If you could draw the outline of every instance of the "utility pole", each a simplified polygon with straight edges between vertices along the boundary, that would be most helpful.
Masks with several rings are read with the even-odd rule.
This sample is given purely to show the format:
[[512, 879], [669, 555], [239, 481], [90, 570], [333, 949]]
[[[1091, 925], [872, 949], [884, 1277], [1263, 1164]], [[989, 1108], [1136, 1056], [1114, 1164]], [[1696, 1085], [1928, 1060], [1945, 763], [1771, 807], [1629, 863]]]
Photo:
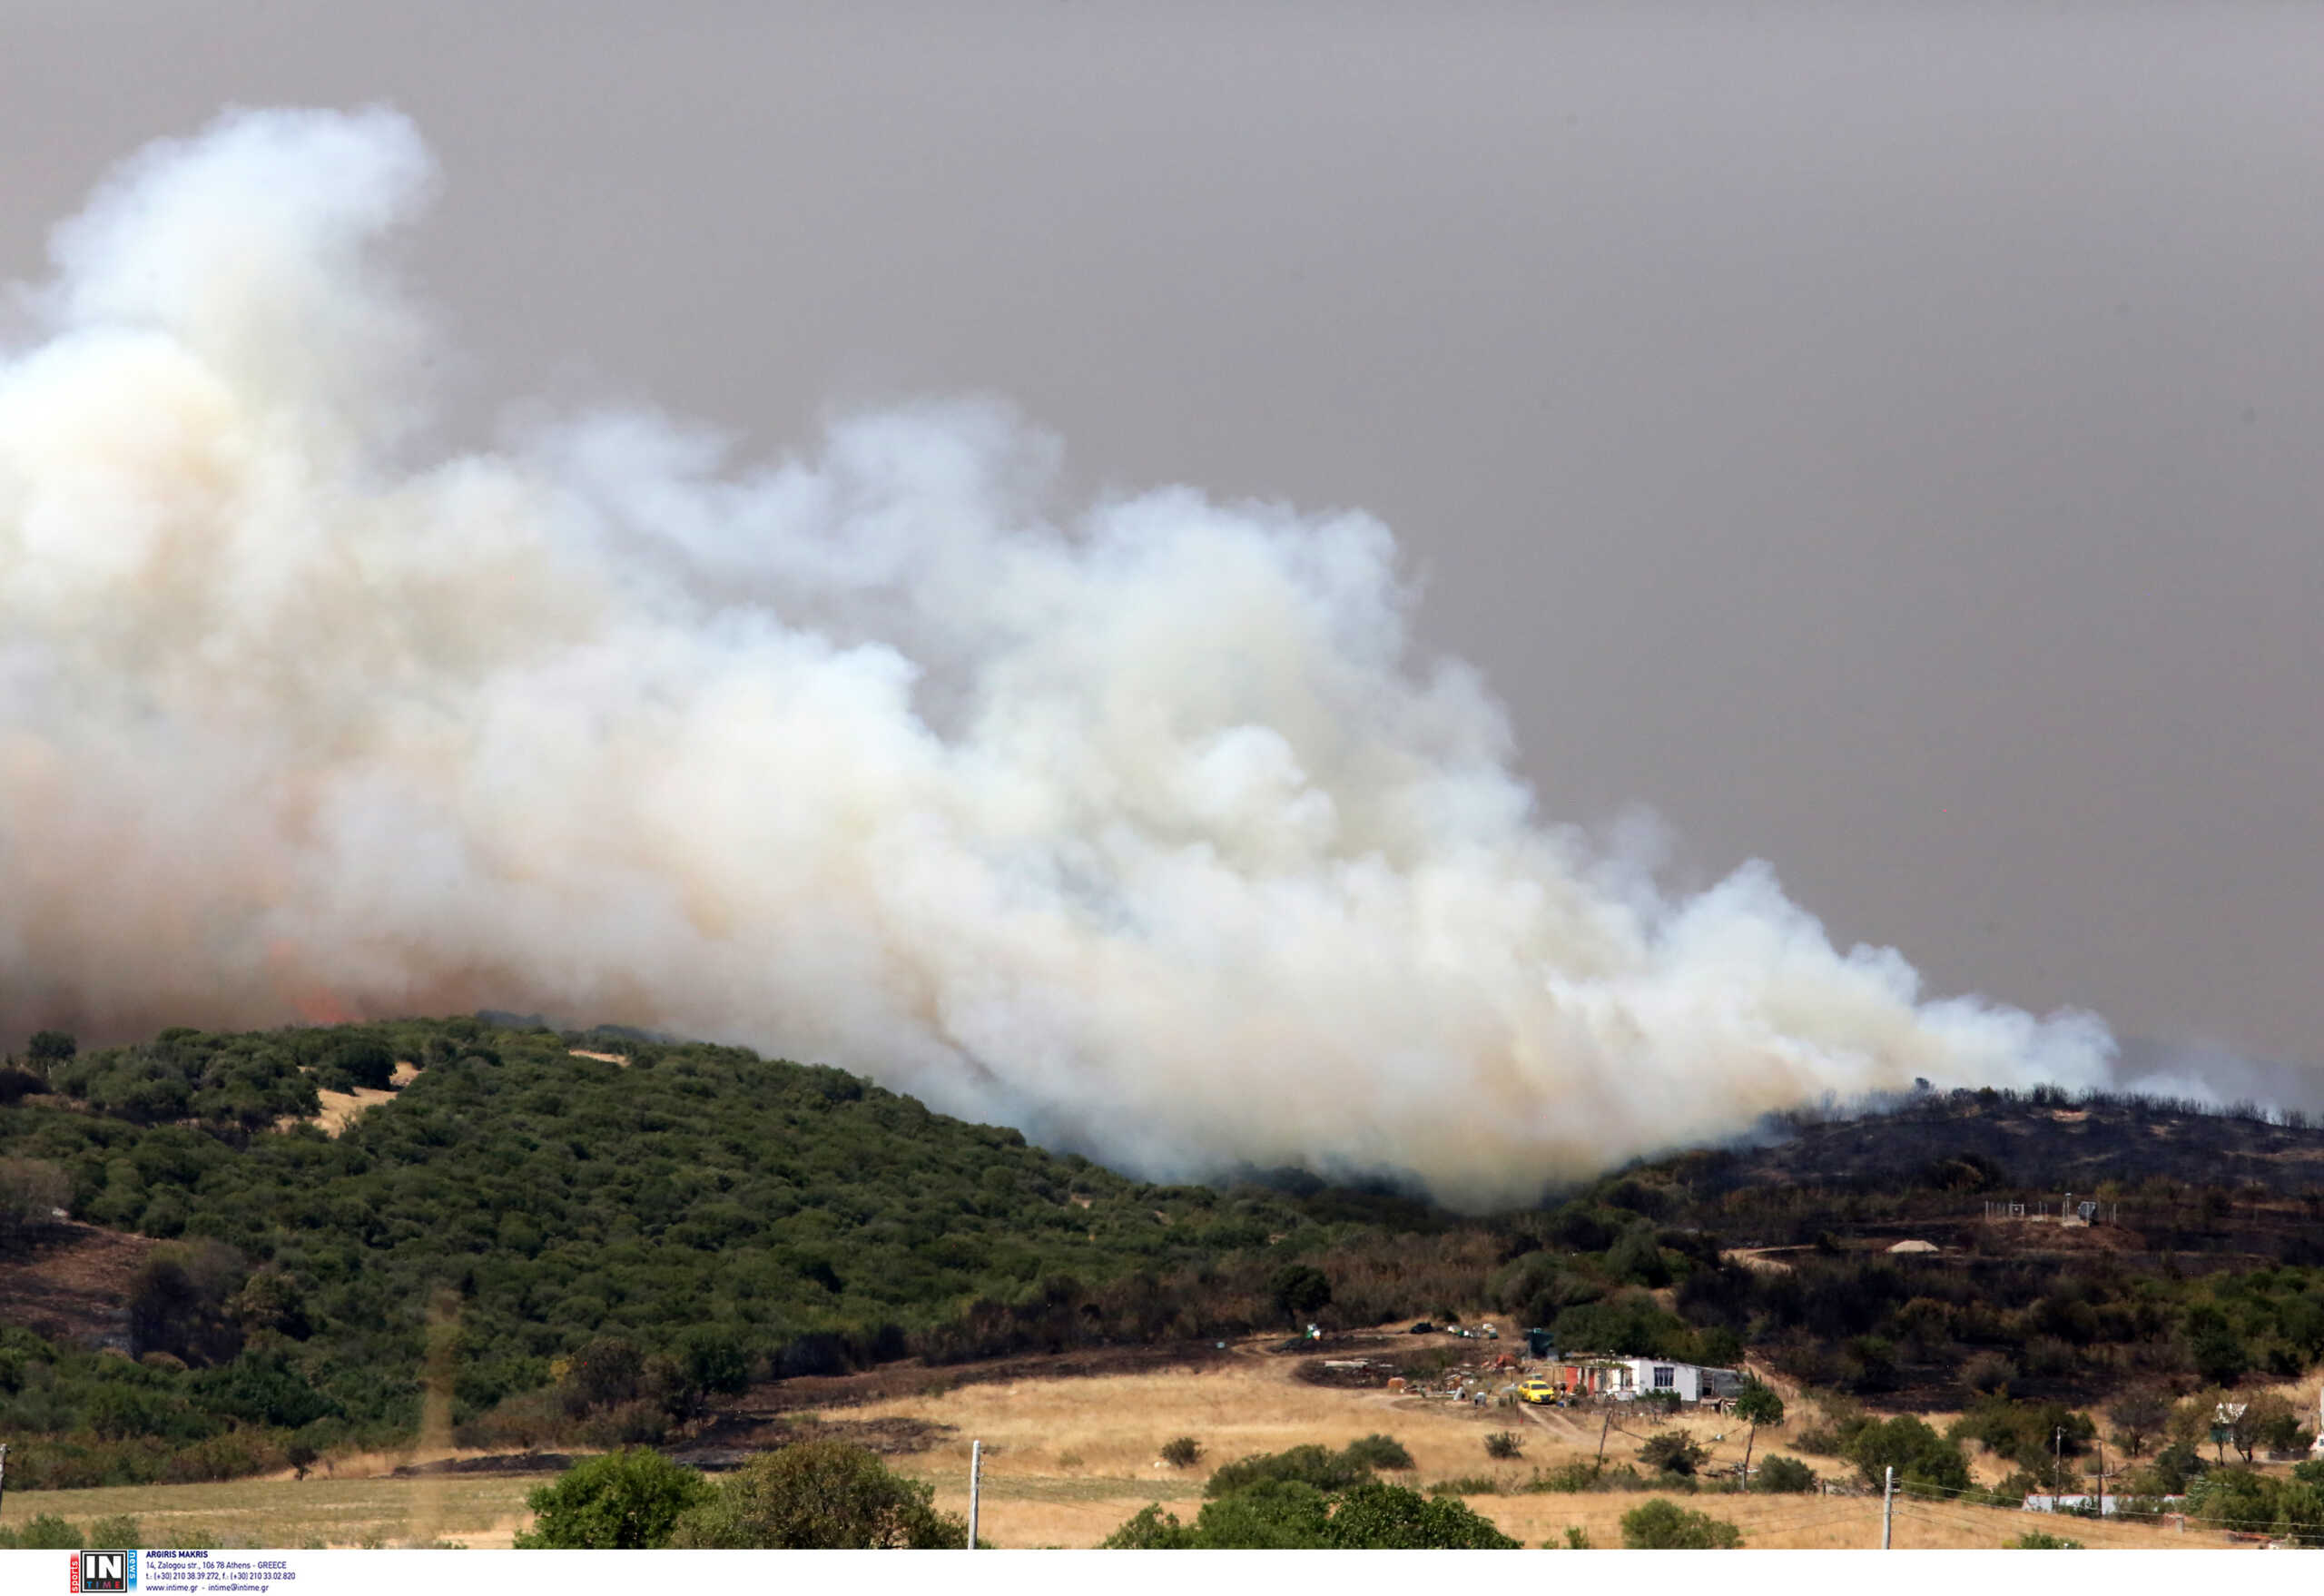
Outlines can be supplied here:
[[0, 1443], [0, 1500], [5, 1500], [5, 1460], [8, 1448], [5, 1443]]
[[2061, 1425], [2053, 1431], [2053, 1493], [2063, 1496], [2063, 1472], [2062, 1454], [2063, 1429]]
[[1605, 1410], [1601, 1426], [1601, 1434], [1598, 1447], [1595, 1467], [1596, 1471], [1602, 1471], [1602, 1463], [1608, 1432], [1610, 1425], [1611, 1408], [1610, 1404]]
[[967, 1550], [977, 1549], [979, 1519], [981, 1441], [972, 1441], [970, 1485], [968, 1520]]
[[1895, 1472], [1893, 1466], [1887, 1466], [1885, 1471], [1881, 1550], [1891, 1550], [1892, 1542]]

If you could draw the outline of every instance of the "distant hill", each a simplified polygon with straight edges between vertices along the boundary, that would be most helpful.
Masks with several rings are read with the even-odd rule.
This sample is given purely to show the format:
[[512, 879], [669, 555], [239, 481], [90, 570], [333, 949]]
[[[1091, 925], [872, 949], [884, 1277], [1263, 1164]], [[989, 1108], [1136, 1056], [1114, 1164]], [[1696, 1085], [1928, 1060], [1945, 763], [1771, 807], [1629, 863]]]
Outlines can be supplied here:
[[2189, 1103], [2125, 1095], [2016, 1094], [1990, 1090], [1921, 1094], [1842, 1118], [1799, 1112], [1770, 1120], [1762, 1144], [1738, 1149], [1717, 1181], [1736, 1185], [1809, 1182], [1825, 1185], [1896, 1186], [1922, 1180], [1964, 1188], [2008, 1186], [2092, 1193], [2102, 1183], [2176, 1182], [2191, 1186], [2256, 1186], [2284, 1196], [2324, 1189], [2324, 1130], [2296, 1112], [2287, 1119], [2250, 1107], [2212, 1110]]

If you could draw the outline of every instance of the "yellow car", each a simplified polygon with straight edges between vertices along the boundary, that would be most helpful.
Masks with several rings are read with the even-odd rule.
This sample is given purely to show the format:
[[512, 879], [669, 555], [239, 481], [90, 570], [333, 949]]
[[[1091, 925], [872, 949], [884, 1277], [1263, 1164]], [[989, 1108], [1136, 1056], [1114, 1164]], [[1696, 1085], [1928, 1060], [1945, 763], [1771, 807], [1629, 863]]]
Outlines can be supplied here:
[[1520, 1384], [1517, 1392], [1518, 1399], [1523, 1403], [1538, 1404], [1555, 1403], [1561, 1394], [1558, 1387], [1542, 1378], [1530, 1378]]

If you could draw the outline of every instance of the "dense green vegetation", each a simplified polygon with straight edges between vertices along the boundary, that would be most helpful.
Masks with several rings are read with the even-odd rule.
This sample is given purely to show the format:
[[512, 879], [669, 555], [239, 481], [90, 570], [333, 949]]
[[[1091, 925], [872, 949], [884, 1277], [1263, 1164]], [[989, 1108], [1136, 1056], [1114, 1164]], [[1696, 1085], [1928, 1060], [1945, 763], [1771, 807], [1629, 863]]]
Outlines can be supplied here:
[[1429, 1495], [1378, 1480], [1375, 1470], [1411, 1468], [1412, 1457], [1393, 1438], [1375, 1433], [1336, 1452], [1313, 1444], [1246, 1457], [1217, 1470], [1205, 1487], [1206, 1502], [1190, 1525], [1153, 1503], [1133, 1515], [1102, 1543], [1108, 1548], [1127, 1550], [1511, 1549], [1521, 1544], [1452, 1495]]
[[[53, 1031], [0, 1072], [0, 1249], [18, 1259], [60, 1246], [50, 1211], [160, 1241], [132, 1282], [125, 1320], [73, 1345], [12, 1331], [0, 1345], [0, 1411], [19, 1484], [88, 1484], [227, 1475], [410, 1434], [429, 1369], [448, 1385], [458, 1438], [485, 1447], [662, 1443], [750, 1381], [843, 1373], [911, 1355], [932, 1363], [1242, 1333], [1315, 1320], [1328, 1328], [1492, 1309], [1554, 1330], [1561, 1345], [1733, 1364], [1748, 1352], [1811, 1386], [1907, 1410], [1978, 1404], [1973, 1431], [1924, 1439], [1896, 1428], [1798, 1438], [1854, 1467], [1892, 1453], [1915, 1485], [1955, 1490], [1961, 1445], [1982, 1445], [2039, 1475], [2022, 1436], [2070, 1429], [2066, 1457], [2090, 1442], [2100, 1405], [2119, 1441], [2170, 1490], [2202, 1473], [2191, 1445], [2160, 1449], [2171, 1401], [2200, 1389], [2299, 1374], [2324, 1361], [2324, 1133], [2257, 1116], [2047, 1092], [1919, 1094], [1856, 1121], [1794, 1115], [1768, 1146], [1649, 1161], [1520, 1211], [1476, 1220], [1287, 1172], [1223, 1187], [1147, 1185], [1027, 1144], [1018, 1132], [955, 1121], [837, 1069], [764, 1060], [740, 1049], [458, 1019], [222, 1035], [172, 1030], [144, 1045], [84, 1051]], [[2205, 1186], [2138, 1173], [2149, 1148], [2216, 1148], [2265, 1144], [2270, 1183]], [[1984, 1200], [2057, 1198], [2063, 1169], [2104, 1206], [2102, 1231], [1983, 1223]], [[389, 1086], [402, 1062], [419, 1073], [333, 1139], [306, 1121], [322, 1092]], [[1656, 1489], [1692, 1488], [1670, 1459], [1646, 1459]], [[1900, 1237], [1931, 1238], [1941, 1253], [1890, 1255]], [[1326, 1497], [1350, 1483], [1296, 1480]]]
[[[485, 1444], [660, 1440], [709, 1397], [757, 1378], [838, 1373], [916, 1354], [932, 1361], [1248, 1330], [1317, 1296], [1320, 1270], [1285, 1276], [1298, 1259], [1336, 1256], [1355, 1311], [1403, 1312], [1403, 1280], [1475, 1263], [1403, 1260], [1389, 1239], [1447, 1225], [1417, 1204], [1345, 1192], [1148, 1186], [1028, 1146], [1017, 1131], [963, 1124], [836, 1069], [766, 1061], [740, 1049], [507, 1029], [458, 1020], [221, 1037], [173, 1030], [149, 1045], [44, 1059], [50, 1089], [0, 1107], [0, 1177], [16, 1170], [33, 1217], [63, 1199], [76, 1218], [170, 1240], [141, 1271], [120, 1335], [134, 1364], [21, 1338], [0, 1372], [0, 1426], [41, 1437], [13, 1455], [19, 1484], [105, 1483], [280, 1467], [290, 1449], [353, 1444], [415, 1428], [432, 1326], [463, 1437]], [[420, 1066], [419, 1077], [333, 1139], [305, 1122], [272, 1129], [274, 1115], [312, 1107], [317, 1090], [385, 1081], [398, 1059]], [[626, 1065], [576, 1056], [575, 1048], [625, 1054]]]
[[892, 1473], [872, 1453], [842, 1443], [813, 1439], [767, 1452], [716, 1483], [648, 1451], [626, 1449], [584, 1462], [529, 1495], [536, 1523], [516, 1542], [520, 1549], [768, 1549], [798, 1550], [956, 1549], [966, 1544], [966, 1523], [932, 1508], [932, 1487]]
[[1621, 1519], [1622, 1544], [1627, 1549], [1666, 1550], [1734, 1549], [1743, 1544], [1737, 1526], [1730, 1521], [1717, 1519], [1701, 1512], [1681, 1508], [1663, 1498], [1655, 1498], [1626, 1512]]

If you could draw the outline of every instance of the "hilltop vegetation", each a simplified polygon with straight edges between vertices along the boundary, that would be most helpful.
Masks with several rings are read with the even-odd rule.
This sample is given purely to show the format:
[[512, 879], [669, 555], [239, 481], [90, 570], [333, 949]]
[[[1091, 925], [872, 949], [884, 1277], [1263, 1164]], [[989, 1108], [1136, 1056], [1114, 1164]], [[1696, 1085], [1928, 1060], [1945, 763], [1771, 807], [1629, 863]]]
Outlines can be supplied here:
[[[505, 1029], [453, 1020], [226, 1036], [171, 1030], [152, 1043], [50, 1061], [48, 1086], [0, 1109], [0, 1156], [57, 1184], [75, 1218], [162, 1238], [128, 1305], [125, 1364], [18, 1340], [0, 1373], [0, 1424], [62, 1439], [17, 1455], [18, 1482], [102, 1483], [212, 1468], [192, 1451], [257, 1425], [233, 1464], [413, 1430], [430, 1347], [453, 1384], [454, 1422], [480, 1443], [522, 1444], [576, 1433], [603, 1441], [656, 1441], [713, 1395], [755, 1378], [834, 1373], [914, 1355], [938, 1362], [1085, 1344], [1239, 1331], [1281, 1318], [1268, 1281], [1294, 1259], [1441, 1223], [1416, 1205], [1350, 1194], [1148, 1186], [1028, 1146], [1019, 1132], [953, 1120], [838, 1069], [767, 1061], [741, 1049]], [[418, 1078], [333, 1138], [288, 1116], [313, 1110], [319, 1091], [384, 1084], [398, 1059], [422, 1066]], [[240, 1410], [211, 1399], [217, 1369], [263, 1370], [281, 1399]], [[1363, 1297], [1362, 1269], [1343, 1267], [1346, 1291]]]
[[[751, 1382], [832, 1374], [915, 1356], [931, 1362], [1496, 1310], [1554, 1330], [1561, 1344], [1730, 1364], [1747, 1355], [1823, 1390], [1895, 1410], [1980, 1403], [2088, 1405], [2127, 1385], [2177, 1394], [2286, 1376], [2324, 1362], [2324, 1131], [2123, 1098], [1925, 1093], [1864, 1117], [1800, 1115], [1757, 1147], [1649, 1162], [1560, 1195], [1538, 1208], [1464, 1220], [1402, 1197], [1327, 1187], [1304, 1176], [1225, 1187], [1145, 1185], [829, 1069], [734, 1049], [458, 1019], [241, 1034], [167, 1031], [149, 1044], [82, 1053], [48, 1034], [25, 1067], [0, 1072], [0, 1244], [20, 1259], [69, 1240], [41, 1232], [50, 1208], [152, 1240], [109, 1336], [124, 1359], [23, 1330], [0, 1339], [0, 1425], [37, 1438], [11, 1455], [18, 1483], [212, 1478], [385, 1443], [417, 1430], [428, 1372], [448, 1386], [458, 1439], [482, 1447], [664, 1443]], [[2049, 1199], [2069, 1184], [2107, 1206], [2094, 1228], [1984, 1223], [1985, 1200]], [[2260, 1149], [2270, 1182], [2201, 1185], [2149, 1148], [2201, 1149], [2199, 1163], [2240, 1170], [2225, 1149]], [[325, 1094], [364, 1089], [379, 1098], [334, 1139], [310, 1118]], [[1897, 1238], [1935, 1243], [1925, 1255], [1886, 1250]]]

